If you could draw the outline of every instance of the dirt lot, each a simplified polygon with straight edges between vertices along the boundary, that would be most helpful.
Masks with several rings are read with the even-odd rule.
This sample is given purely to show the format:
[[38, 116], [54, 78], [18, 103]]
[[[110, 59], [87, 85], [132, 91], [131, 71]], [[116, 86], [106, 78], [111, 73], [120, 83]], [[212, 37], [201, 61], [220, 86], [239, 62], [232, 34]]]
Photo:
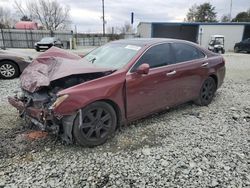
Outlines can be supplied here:
[[188, 103], [173, 109], [152, 116], [134, 123], [120, 131], [117, 131], [116, 137], [101, 146], [94, 148], [84, 148], [77, 146], [65, 146], [55, 137], [51, 135], [37, 140], [28, 140], [25, 135], [33, 130], [25, 124], [25, 122], [18, 118], [17, 112], [6, 103], [6, 97], [18, 88], [18, 79], [12, 80], [0, 80], [0, 159], [0, 187], [104, 187], [228, 187], [250, 187], [250, 158], [249, 154], [250, 148], [250, 54], [225, 54], [227, 72], [225, 83], [217, 92], [215, 99], [208, 107], [199, 107], [191, 103]]

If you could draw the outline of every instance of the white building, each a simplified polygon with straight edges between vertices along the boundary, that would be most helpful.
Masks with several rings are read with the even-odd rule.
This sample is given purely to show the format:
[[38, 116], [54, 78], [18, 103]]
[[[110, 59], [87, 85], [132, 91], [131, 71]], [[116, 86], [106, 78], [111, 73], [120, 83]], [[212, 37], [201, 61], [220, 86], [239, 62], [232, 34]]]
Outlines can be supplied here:
[[239, 42], [244, 39], [250, 38], [250, 23], [210, 23], [205, 23], [201, 22], [197, 23], [187, 23], [185, 22], [181, 23], [165, 22], [167, 23], [155, 22], [151, 23], [147, 22], [141, 22], [137, 27], [137, 32], [140, 37], [147, 38], [171, 38], [187, 40], [201, 44], [203, 47], [207, 48], [211, 37], [211, 35], [225, 35], [225, 51], [233, 51], [235, 43]]

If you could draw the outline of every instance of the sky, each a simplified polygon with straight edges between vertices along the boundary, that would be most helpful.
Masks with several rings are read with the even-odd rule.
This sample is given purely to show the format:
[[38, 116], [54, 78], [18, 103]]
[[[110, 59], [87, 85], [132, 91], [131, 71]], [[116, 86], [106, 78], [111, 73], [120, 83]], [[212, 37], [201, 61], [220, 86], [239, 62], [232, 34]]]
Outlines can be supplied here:
[[[230, 8], [230, 0], [147, 0], [104, 0], [105, 4], [105, 12], [106, 28], [108, 31], [112, 27], [121, 27], [126, 22], [130, 22], [130, 18], [131, 12], [134, 12], [135, 18], [134, 20], [135, 22], [133, 26], [135, 29], [139, 22], [182, 22], [187, 14], [189, 8], [194, 4], [200, 5], [205, 2], [209, 2], [216, 7], [217, 16], [219, 20], [224, 14], [229, 14]], [[61, 4], [70, 6], [70, 11], [72, 23], [72, 28], [74, 31], [75, 25], [78, 32], [96, 32], [94, 33], [102, 32], [102, 0], [56, 0]], [[245, 11], [250, 8], [250, 0], [232, 0], [232, 17], [234, 17], [238, 12]], [[0, 6], [4, 7], [13, 8], [13, 0], [0, 0]], [[27, 0], [17, 0], [23, 3]]]

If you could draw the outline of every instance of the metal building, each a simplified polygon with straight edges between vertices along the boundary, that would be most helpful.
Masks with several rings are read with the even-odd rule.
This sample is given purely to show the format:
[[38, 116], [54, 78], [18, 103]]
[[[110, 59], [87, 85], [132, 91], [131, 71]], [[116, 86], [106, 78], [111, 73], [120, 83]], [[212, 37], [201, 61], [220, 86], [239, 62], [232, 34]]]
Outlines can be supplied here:
[[171, 38], [187, 40], [201, 44], [202, 47], [208, 48], [208, 44], [211, 38], [211, 35], [225, 35], [225, 51], [233, 51], [234, 45], [236, 43], [247, 38], [250, 38], [250, 23], [240, 22], [242, 23], [207, 23], [199, 22], [195, 23], [175, 22], [165, 22], [167, 23], [155, 22], [152, 23], [148, 22], [140, 22], [137, 27], [137, 32], [140, 37], [147, 38]]

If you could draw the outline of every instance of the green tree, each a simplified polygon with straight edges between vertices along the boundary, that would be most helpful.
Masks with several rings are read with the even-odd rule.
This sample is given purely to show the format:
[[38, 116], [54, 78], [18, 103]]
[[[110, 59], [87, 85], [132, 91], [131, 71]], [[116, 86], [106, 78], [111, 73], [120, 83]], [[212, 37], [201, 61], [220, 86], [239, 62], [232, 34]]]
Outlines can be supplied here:
[[197, 6], [196, 4], [191, 7], [188, 12], [186, 17], [188, 22], [217, 22], [216, 16], [215, 7], [213, 6], [209, 3], [204, 3]]
[[242, 12], [238, 13], [234, 19], [233, 18], [232, 22], [250, 22], [250, 10], [249, 8], [246, 12]]

